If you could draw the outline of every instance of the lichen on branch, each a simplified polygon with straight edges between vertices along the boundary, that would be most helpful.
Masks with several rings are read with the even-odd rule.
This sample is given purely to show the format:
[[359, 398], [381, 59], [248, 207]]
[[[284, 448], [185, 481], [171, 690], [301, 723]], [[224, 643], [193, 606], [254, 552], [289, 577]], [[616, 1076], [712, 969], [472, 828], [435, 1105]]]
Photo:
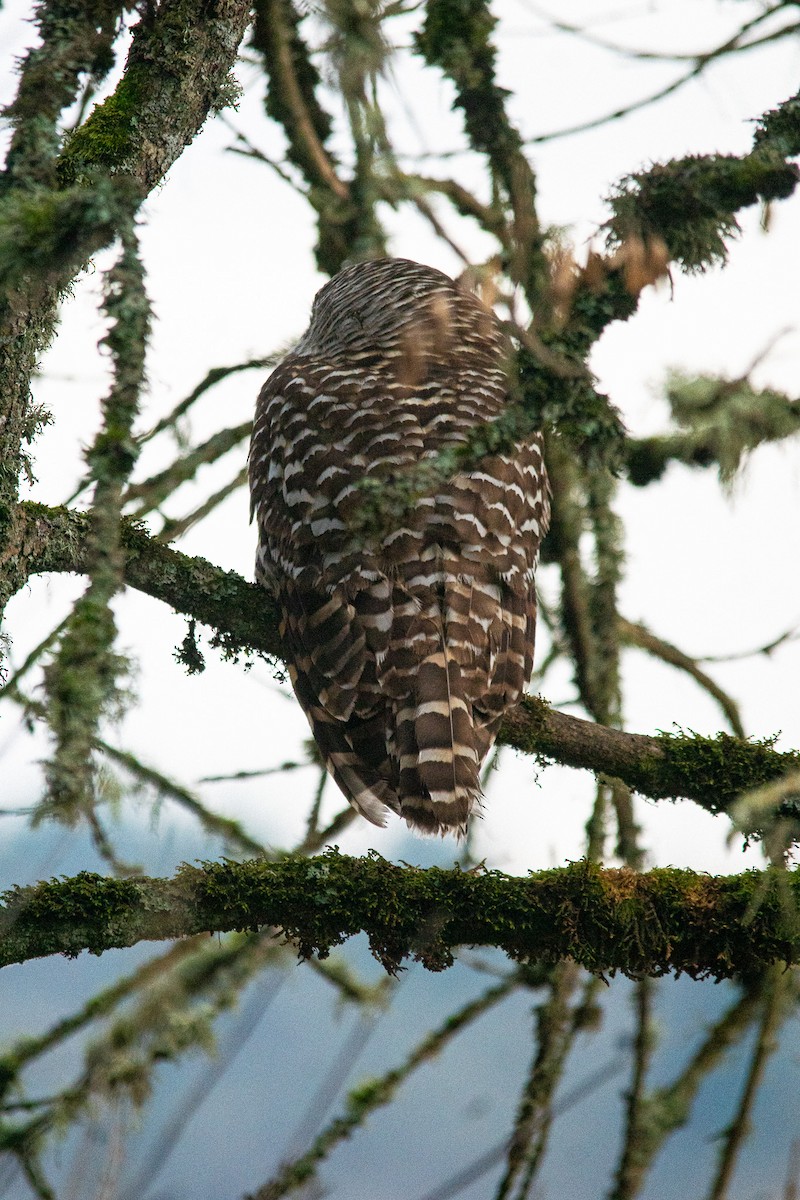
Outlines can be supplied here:
[[647, 239], [658, 235], [666, 243], [672, 259], [688, 271], [699, 271], [727, 259], [727, 241], [738, 232], [737, 211], [759, 202], [765, 204], [791, 196], [800, 178], [797, 165], [786, 160], [800, 151], [800, 109], [796, 96], [762, 117], [756, 129], [753, 150], [745, 156], [721, 155], [688, 156], [627, 176], [618, 184], [610, 199], [613, 214], [606, 227], [613, 245], [622, 245], [631, 235]]
[[45, 768], [48, 795], [41, 811], [71, 821], [94, 800], [94, 768], [92, 751], [101, 717], [120, 704], [120, 682], [128, 664], [115, 650], [116, 624], [110, 602], [124, 584], [124, 553], [121, 542], [121, 514], [123, 490], [139, 454], [133, 434], [145, 372], [145, 357], [151, 314], [134, 230], [131, 225], [123, 235], [119, 258], [107, 275], [104, 308], [112, 323], [104, 340], [110, 351], [113, 367], [113, 385], [102, 405], [103, 423], [85, 457], [95, 485], [86, 552], [89, 583], [83, 595], [76, 601], [55, 654], [45, 670], [48, 722], [54, 737], [53, 753]]

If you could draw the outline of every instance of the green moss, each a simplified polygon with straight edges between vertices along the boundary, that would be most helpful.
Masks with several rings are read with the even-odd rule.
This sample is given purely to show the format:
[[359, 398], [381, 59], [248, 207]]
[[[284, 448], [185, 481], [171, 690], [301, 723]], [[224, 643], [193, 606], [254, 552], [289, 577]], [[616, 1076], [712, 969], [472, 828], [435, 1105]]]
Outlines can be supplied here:
[[608, 870], [586, 861], [516, 879], [494, 871], [481, 874], [392, 864], [374, 853], [355, 860], [333, 849], [321, 857], [185, 866], [175, 880], [112, 881], [88, 874], [8, 892], [0, 912], [0, 962], [19, 961], [38, 955], [128, 945], [139, 939], [272, 926], [285, 930], [302, 956], [327, 956], [332, 948], [363, 930], [373, 953], [388, 972], [396, 973], [408, 957], [437, 972], [451, 965], [460, 945], [497, 946], [516, 962], [544, 966], [569, 957], [596, 974], [619, 971], [633, 977], [685, 972], [694, 978], [756, 974], [771, 962], [800, 962], [799, 882], [797, 874], [773, 870], [720, 878], [668, 867], [640, 875], [631, 870]]
[[109, 936], [139, 900], [138, 888], [130, 881], [108, 878], [89, 872], [81, 872], [75, 877], [38, 883], [34, 888], [14, 888], [3, 893], [0, 914], [0, 935], [12, 927], [16, 941], [30, 944], [36, 957], [56, 951], [75, 958], [83, 949], [98, 955], [108, 948]]
[[740, 158], [722, 155], [692, 156], [655, 165], [648, 170], [623, 178], [609, 199], [614, 214], [607, 225], [611, 244], [621, 246], [630, 236], [663, 238], [672, 259], [689, 271], [700, 271], [727, 258], [726, 242], [739, 230], [735, 212], [752, 204], [786, 198], [794, 191], [798, 181], [797, 167], [786, 162], [777, 150], [762, 144], [749, 155]]
[[758, 740], [743, 740], [721, 731], [713, 739], [692, 732], [679, 731], [673, 734], [662, 733], [657, 739], [664, 758], [649, 765], [668, 791], [664, 794], [679, 796], [687, 780], [691, 781], [692, 797], [713, 813], [725, 812], [743, 792], [758, 787], [800, 767], [800, 752], [779, 753], [774, 750], [777, 735]]
[[547, 962], [571, 956], [591, 971], [621, 970], [628, 975], [664, 974], [671, 970], [718, 978], [757, 969], [766, 961], [794, 960], [800, 951], [795, 879], [773, 871], [716, 879], [692, 872], [664, 868], [641, 876], [631, 871], [608, 871], [586, 861], [516, 880], [492, 871], [478, 877], [457, 871], [394, 866], [374, 854], [364, 859], [348, 859], [333, 850], [318, 860], [287, 860], [280, 864], [250, 864], [246, 880], [236, 864], [209, 865], [202, 883], [203, 902], [228, 908], [252, 921], [264, 908], [264, 889], [270, 890], [269, 915], [295, 940], [302, 955], [325, 954], [353, 933], [366, 930], [373, 953], [388, 971], [396, 971], [405, 957], [413, 957], [433, 971], [452, 965], [455, 947], [467, 943], [501, 946], [514, 960]]
[[430, 0], [425, 7], [425, 23], [415, 37], [416, 48], [429, 66], [437, 66], [453, 83], [456, 94], [454, 106], [463, 110], [465, 128], [471, 147], [486, 155], [491, 167], [495, 194], [507, 200], [510, 235], [501, 239], [505, 254], [505, 270], [525, 288], [529, 303], [536, 308], [549, 289], [548, 267], [543, 252], [543, 240], [536, 212], [536, 179], [525, 155], [521, 136], [506, 112], [507, 91], [496, 83], [496, 50], [492, 42], [496, 20], [485, 0]]
[[504, 160], [504, 172], [508, 172], [508, 158], [522, 147], [518, 132], [510, 126], [504, 110], [504, 102], [507, 92], [495, 84], [495, 67], [496, 51], [490, 40], [497, 21], [483, 0], [433, 0], [426, 7], [426, 19], [423, 29], [416, 37], [417, 47], [430, 65], [438, 65], [455, 83], [457, 91], [456, 105], [464, 111], [467, 131], [474, 146], [496, 160]]
[[[558, 374], [541, 362], [528, 350], [522, 348], [519, 353], [519, 375], [524, 407], [532, 427], [552, 430], [586, 466], [619, 470], [623, 461], [626, 432], [618, 411], [607, 396], [595, 389], [587, 372], [565, 377]], [[568, 341], [554, 340], [547, 344], [567, 362], [577, 362], [572, 344]]]
[[[76, 186], [61, 191], [37, 190], [12, 192], [0, 201], [0, 279], [8, 289], [16, 287], [43, 289], [63, 280], [66, 274], [78, 270], [86, 257], [82, 248], [91, 237], [106, 241], [112, 237], [121, 221], [129, 217], [136, 199], [134, 185], [130, 179], [98, 179], [92, 188]], [[41, 348], [50, 332], [49, 320], [37, 341]]]
[[796, 95], [776, 108], [765, 113], [759, 121], [754, 137], [754, 143], [758, 146], [766, 144], [785, 157], [796, 157], [800, 152], [800, 96]]
[[138, 117], [141, 106], [147, 95], [147, 73], [144, 67], [131, 64], [113, 94], [95, 108], [86, 121], [67, 138], [57, 166], [57, 175], [62, 187], [87, 182], [93, 171], [99, 169], [112, 173], [125, 172], [130, 166], [138, 147]]
[[205, 660], [197, 640], [196, 629], [196, 624], [195, 620], [189, 620], [186, 635], [174, 653], [176, 661], [181, 664], [189, 675], [201, 674], [205, 669]]

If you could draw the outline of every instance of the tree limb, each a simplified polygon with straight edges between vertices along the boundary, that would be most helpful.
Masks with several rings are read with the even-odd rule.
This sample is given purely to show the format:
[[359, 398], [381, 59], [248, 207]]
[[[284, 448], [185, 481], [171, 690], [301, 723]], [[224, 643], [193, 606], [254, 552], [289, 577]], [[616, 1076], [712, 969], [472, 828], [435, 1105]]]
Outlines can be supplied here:
[[301, 957], [327, 956], [332, 948], [361, 931], [367, 934], [372, 952], [387, 971], [394, 972], [410, 957], [436, 972], [452, 965], [456, 948], [464, 945], [497, 946], [518, 962], [545, 963], [570, 958], [594, 973], [619, 971], [631, 977], [684, 972], [693, 978], [749, 976], [771, 963], [800, 963], [800, 873], [773, 869], [722, 878], [670, 867], [639, 874], [627, 868], [608, 870], [584, 861], [522, 877], [394, 865], [373, 852], [363, 859], [341, 855], [335, 848], [320, 857], [184, 865], [174, 878], [114, 879], [88, 873], [5, 892], [0, 913], [0, 966], [58, 953], [69, 956], [193, 934], [277, 927], [296, 943]]
[[[527, 754], [622, 779], [631, 788], [652, 799], [689, 798], [714, 814], [726, 812], [742, 793], [800, 769], [799, 751], [776, 752], [771, 740], [752, 742], [721, 733], [712, 739], [689, 733], [646, 735], [620, 731], [555, 710], [539, 697], [528, 696], [504, 718], [499, 740]], [[250, 650], [281, 662], [284, 655], [278, 631], [279, 613], [271, 597], [261, 588], [200, 558], [191, 557], [158, 542], [135, 523], [123, 522], [121, 540], [125, 556], [125, 583], [215, 630], [213, 641], [230, 656]], [[34, 574], [50, 572], [82, 572], [86, 569], [89, 517], [84, 513], [32, 503], [18, 505], [11, 557], [5, 568], [14, 574], [17, 591]], [[786, 801], [777, 811], [782, 817], [797, 817], [796, 807]]]

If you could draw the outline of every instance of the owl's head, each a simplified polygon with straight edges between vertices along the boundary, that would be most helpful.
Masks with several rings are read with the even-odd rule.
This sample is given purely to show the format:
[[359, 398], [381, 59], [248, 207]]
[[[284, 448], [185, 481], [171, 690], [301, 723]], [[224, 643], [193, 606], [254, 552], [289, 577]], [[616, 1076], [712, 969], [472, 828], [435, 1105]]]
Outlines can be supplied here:
[[404, 344], [410, 335], [450, 344], [477, 337], [499, 343], [502, 337], [499, 324], [491, 313], [472, 295], [464, 291], [449, 277], [436, 269], [406, 259], [386, 258], [353, 264], [340, 271], [316, 295], [308, 328], [293, 352], [298, 355], [330, 354], [343, 351], [391, 351]]

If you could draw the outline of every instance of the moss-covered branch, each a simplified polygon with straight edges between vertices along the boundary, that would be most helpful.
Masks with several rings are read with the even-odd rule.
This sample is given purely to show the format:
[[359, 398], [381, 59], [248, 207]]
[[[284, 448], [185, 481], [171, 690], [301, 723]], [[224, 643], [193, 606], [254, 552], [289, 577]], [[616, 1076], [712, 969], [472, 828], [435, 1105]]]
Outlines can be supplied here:
[[119, 706], [121, 695], [120, 680], [127, 670], [127, 662], [114, 649], [117, 629], [111, 601], [123, 584], [124, 552], [120, 543], [122, 494], [139, 452], [131, 430], [139, 409], [140, 393], [145, 377], [145, 355], [151, 315], [134, 229], [130, 227], [123, 236], [120, 258], [107, 275], [105, 309], [112, 322], [104, 341], [111, 354], [114, 376], [110, 393], [103, 403], [103, 424], [85, 458], [95, 482], [88, 550], [89, 586], [74, 606], [57, 652], [45, 669], [48, 721], [54, 740], [53, 753], [46, 766], [49, 801], [62, 820], [74, 821], [81, 810], [89, 811], [95, 796], [95, 773], [91, 750], [101, 716]]
[[[763, 782], [790, 774], [800, 766], [800, 752], [777, 752], [771, 739], [749, 742], [724, 733], [709, 738], [692, 733], [645, 735], [620, 731], [554, 710], [538, 697], [527, 697], [504, 720], [499, 739], [520, 750], [564, 764], [618, 777], [638, 792], [653, 799], [689, 798], [714, 814], [727, 812], [738, 796]], [[796, 805], [788, 803], [779, 809], [782, 816], [797, 817]]]
[[0, 914], [0, 965], [58, 953], [73, 955], [200, 933], [278, 927], [297, 944], [301, 956], [325, 955], [355, 933], [366, 932], [374, 956], [391, 972], [411, 957], [434, 971], [450, 966], [458, 946], [499, 946], [514, 960], [544, 963], [570, 958], [593, 972], [619, 971], [632, 976], [684, 972], [695, 978], [749, 975], [772, 963], [800, 963], [800, 874], [773, 870], [720, 878], [668, 867], [640, 875], [628, 869], [603, 869], [586, 861], [516, 879], [493, 871], [483, 874], [395, 865], [374, 854], [356, 860], [331, 850], [322, 857], [184, 866], [174, 878], [110, 879], [88, 873], [6, 892]]
[[83, 75], [88, 75], [96, 86], [114, 64], [113, 46], [123, 10], [123, 4], [77, 4], [56, 0], [50, 3], [37, 5], [34, 12], [40, 44], [29, 50], [20, 64], [20, 82], [15, 101], [5, 110], [13, 131], [5, 168], [8, 178], [26, 187], [51, 184], [60, 140], [58, 125], [60, 114], [75, 100]]
[[[219, 644], [227, 650], [246, 649], [277, 658], [281, 657], [277, 610], [264, 589], [248, 582], [235, 572], [225, 572], [202, 558], [185, 555], [159, 542], [133, 521], [122, 521], [121, 541], [125, 556], [124, 577], [127, 585], [166, 603], [179, 612], [215, 629]], [[13, 573], [17, 591], [30, 575], [51, 572], [86, 572], [90, 519], [86, 513], [25, 502], [18, 507], [12, 555], [7, 570]]]
[[793, 193], [800, 178], [796, 165], [786, 160], [800, 153], [800, 103], [796, 95], [762, 117], [757, 126], [752, 152], [743, 156], [716, 155], [694, 156], [654, 165], [649, 170], [623, 178], [610, 199], [613, 215], [607, 226], [613, 244], [622, 245], [630, 236], [664, 239], [671, 259], [690, 272], [727, 260], [726, 242], [738, 231], [737, 212], [748, 206], [787, 198]]
[[210, 112], [223, 107], [234, 99], [236, 92], [229, 75], [250, 16], [250, 6], [240, 0], [217, 0], [212, 5], [191, 0], [165, 0], [156, 8], [148, 9], [136, 27], [123, 77], [112, 95], [93, 110], [87, 120], [70, 137], [61, 155], [58, 170], [62, 183], [89, 181], [99, 172], [128, 174], [136, 180], [144, 196], [153, 188], [199, 130]]
[[40, 5], [39, 15], [50, 13], [54, 23], [51, 29], [43, 17], [42, 45], [23, 62], [20, 89], [11, 110], [15, 128], [13, 150], [0, 184], [0, 272], [4, 283], [0, 320], [0, 613], [15, 587], [1, 568], [13, 550], [13, 508], [27, 460], [25, 451], [42, 421], [31, 401], [29, 381], [53, 333], [59, 298], [92, 254], [110, 242], [200, 129], [209, 112], [235, 98], [229, 77], [251, 10], [246, 0], [165, 0], [160, 4], [145, 6], [134, 32], [125, 72], [113, 94], [95, 109], [64, 144], [58, 157], [57, 114], [72, 100], [80, 77], [86, 70], [99, 79], [112, 64], [111, 44], [118, 27], [114, 5], [88, 7], [85, 16], [75, 16], [80, 6]]
[[628, 480], [636, 486], [644, 486], [661, 478], [672, 461], [699, 468], [716, 465], [722, 482], [726, 485], [732, 481], [749, 452], [765, 442], [782, 441], [800, 433], [800, 401], [770, 389], [755, 389], [747, 377], [734, 380], [702, 375], [694, 377], [675, 373], [668, 380], [667, 395], [673, 415], [682, 428], [666, 434], [639, 439], [629, 439], [625, 447]]
[[[499, 740], [527, 754], [618, 778], [637, 791], [653, 799], [689, 798], [713, 813], [725, 813], [742, 793], [800, 768], [800, 752], [776, 752], [771, 741], [751, 742], [724, 734], [711, 738], [688, 734], [650, 736], [624, 732], [554, 710], [540, 698], [528, 697], [505, 718]], [[281, 660], [277, 607], [264, 590], [233, 572], [225, 572], [201, 558], [190, 557], [160, 543], [135, 524], [123, 523], [121, 541], [125, 555], [124, 576], [126, 583], [215, 630], [215, 642], [230, 653], [247, 649]], [[86, 571], [89, 521], [86, 514], [29, 503], [20, 505], [15, 537], [17, 586], [22, 587], [32, 573]], [[797, 817], [794, 807], [788, 802], [778, 811], [786, 817]]]
[[290, 0], [257, 0], [251, 43], [263, 62], [268, 83], [265, 104], [268, 116], [280, 124], [287, 138], [287, 157], [301, 171], [307, 186], [307, 197], [317, 214], [319, 237], [316, 252], [319, 269], [334, 274], [351, 251], [354, 231], [355, 211], [349, 182], [343, 178], [337, 160], [327, 145], [333, 126], [332, 119], [319, 102], [316, 91], [322, 82], [300, 31], [302, 17]]
[[[609, 258], [592, 254], [585, 268], [578, 273], [567, 330], [573, 336], [586, 339], [586, 351], [611, 321], [626, 320], [637, 310], [639, 294], [646, 284], [657, 280], [670, 261], [689, 271], [701, 271], [714, 264], [726, 261], [728, 244], [739, 231], [737, 212], [756, 203], [767, 205], [794, 194], [800, 175], [796, 164], [789, 160], [800, 154], [800, 100], [796, 95], [762, 116], [757, 123], [751, 152], [740, 157], [721, 155], [692, 156], [660, 164], [621, 179], [608, 199], [613, 214], [606, 226], [610, 248], [615, 252]], [[637, 283], [625, 265], [632, 252], [644, 270]]]
[[438, 67], [454, 84], [456, 95], [454, 105], [463, 111], [465, 129], [471, 146], [487, 158], [492, 174], [493, 183], [507, 199], [510, 219], [509, 232], [504, 248], [512, 276], [523, 285], [531, 303], [545, 292], [547, 274], [536, 207], [536, 179], [525, 155], [521, 136], [506, 112], [507, 93], [496, 81], [496, 49], [491, 38], [497, 21], [485, 0], [429, 0], [423, 25], [416, 37], [416, 48], [428, 65]]

